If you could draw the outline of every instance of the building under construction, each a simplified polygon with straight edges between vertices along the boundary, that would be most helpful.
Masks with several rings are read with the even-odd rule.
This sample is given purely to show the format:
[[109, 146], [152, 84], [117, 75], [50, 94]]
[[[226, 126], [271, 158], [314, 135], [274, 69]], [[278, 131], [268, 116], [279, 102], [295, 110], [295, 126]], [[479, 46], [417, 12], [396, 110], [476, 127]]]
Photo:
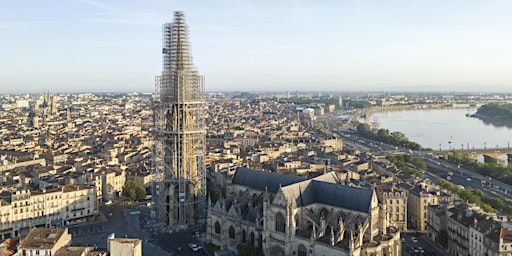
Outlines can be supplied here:
[[154, 100], [155, 141], [154, 152], [155, 191], [154, 195], [158, 210], [157, 215], [160, 220], [173, 226], [195, 224], [202, 215], [205, 207], [206, 185], [205, 152], [205, 137], [204, 110], [205, 106], [203, 78], [194, 67], [189, 45], [188, 34], [188, 28], [185, 22], [185, 14], [181, 12], [174, 12], [174, 22], [163, 24], [163, 68], [161, 76], [157, 76], [155, 81], [156, 93]]

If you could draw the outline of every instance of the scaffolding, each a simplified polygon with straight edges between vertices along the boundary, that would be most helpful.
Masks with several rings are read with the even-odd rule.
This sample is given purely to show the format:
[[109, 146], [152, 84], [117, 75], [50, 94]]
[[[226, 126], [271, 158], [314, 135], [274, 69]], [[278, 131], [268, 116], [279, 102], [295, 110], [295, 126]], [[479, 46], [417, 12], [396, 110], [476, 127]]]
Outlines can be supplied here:
[[205, 136], [204, 111], [205, 107], [204, 90], [204, 80], [193, 65], [192, 57], [189, 50], [188, 30], [183, 12], [174, 12], [174, 22], [163, 24], [163, 69], [161, 75], [155, 78], [155, 89], [156, 95], [153, 99], [155, 144], [153, 148], [153, 168], [156, 184], [155, 199], [158, 209], [158, 218], [169, 225], [194, 225], [204, 214], [206, 195]]

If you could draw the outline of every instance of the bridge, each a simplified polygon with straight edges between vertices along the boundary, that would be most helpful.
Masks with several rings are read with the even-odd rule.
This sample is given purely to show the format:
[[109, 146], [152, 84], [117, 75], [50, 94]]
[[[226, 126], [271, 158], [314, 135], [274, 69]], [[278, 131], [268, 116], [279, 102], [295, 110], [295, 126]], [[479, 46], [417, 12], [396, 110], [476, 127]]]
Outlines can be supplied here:
[[[485, 148], [463, 149], [452, 149], [463, 153], [467, 153], [470, 157], [476, 158], [480, 156], [484, 156], [484, 162], [491, 162], [493, 158], [495, 158], [493, 159], [504, 157], [502, 156], [507, 155], [507, 160], [509, 164], [512, 164], [512, 148], [508, 147], [504, 148]], [[434, 149], [433, 154], [439, 156], [448, 154], [453, 150], [435, 150]]]

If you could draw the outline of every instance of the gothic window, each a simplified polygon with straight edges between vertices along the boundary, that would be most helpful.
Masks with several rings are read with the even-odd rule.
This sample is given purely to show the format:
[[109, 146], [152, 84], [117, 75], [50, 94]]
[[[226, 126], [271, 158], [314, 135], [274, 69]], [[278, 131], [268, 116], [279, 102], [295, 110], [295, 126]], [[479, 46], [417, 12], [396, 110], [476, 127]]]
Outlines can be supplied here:
[[242, 243], [245, 243], [243, 244], [247, 243], [247, 240], [245, 228], [242, 232]]
[[275, 230], [279, 232], [285, 232], [285, 220], [284, 216], [280, 213], [277, 213], [275, 219]]
[[215, 225], [215, 232], [216, 234], [220, 234], [221, 232], [221, 227], [219, 222], [216, 222]]
[[229, 230], [229, 238], [231, 239], [235, 239], [235, 231], [232, 225], [231, 227], [230, 225]]
[[298, 248], [298, 256], [307, 256], [307, 248], [302, 244], [300, 244]]
[[250, 245], [254, 247], [255, 245], [255, 235], [252, 231], [250, 234]]

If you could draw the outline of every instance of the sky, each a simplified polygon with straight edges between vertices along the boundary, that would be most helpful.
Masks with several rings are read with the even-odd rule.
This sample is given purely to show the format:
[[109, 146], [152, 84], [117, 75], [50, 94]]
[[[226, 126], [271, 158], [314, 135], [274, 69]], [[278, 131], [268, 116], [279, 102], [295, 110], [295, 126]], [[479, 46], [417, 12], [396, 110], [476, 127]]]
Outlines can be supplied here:
[[154, 77], [161, 72], [162, 24], [173, 20], [173, 11], [185, 11], [195, 65], [205, 79], [205, 91], [380, 91], [491, 91], [512, 92], [512, 1], [484, 0], [317, 0], [144, 0], [1, 0], [0, 5], [0, 93], [85, 92], [154, 92]]

